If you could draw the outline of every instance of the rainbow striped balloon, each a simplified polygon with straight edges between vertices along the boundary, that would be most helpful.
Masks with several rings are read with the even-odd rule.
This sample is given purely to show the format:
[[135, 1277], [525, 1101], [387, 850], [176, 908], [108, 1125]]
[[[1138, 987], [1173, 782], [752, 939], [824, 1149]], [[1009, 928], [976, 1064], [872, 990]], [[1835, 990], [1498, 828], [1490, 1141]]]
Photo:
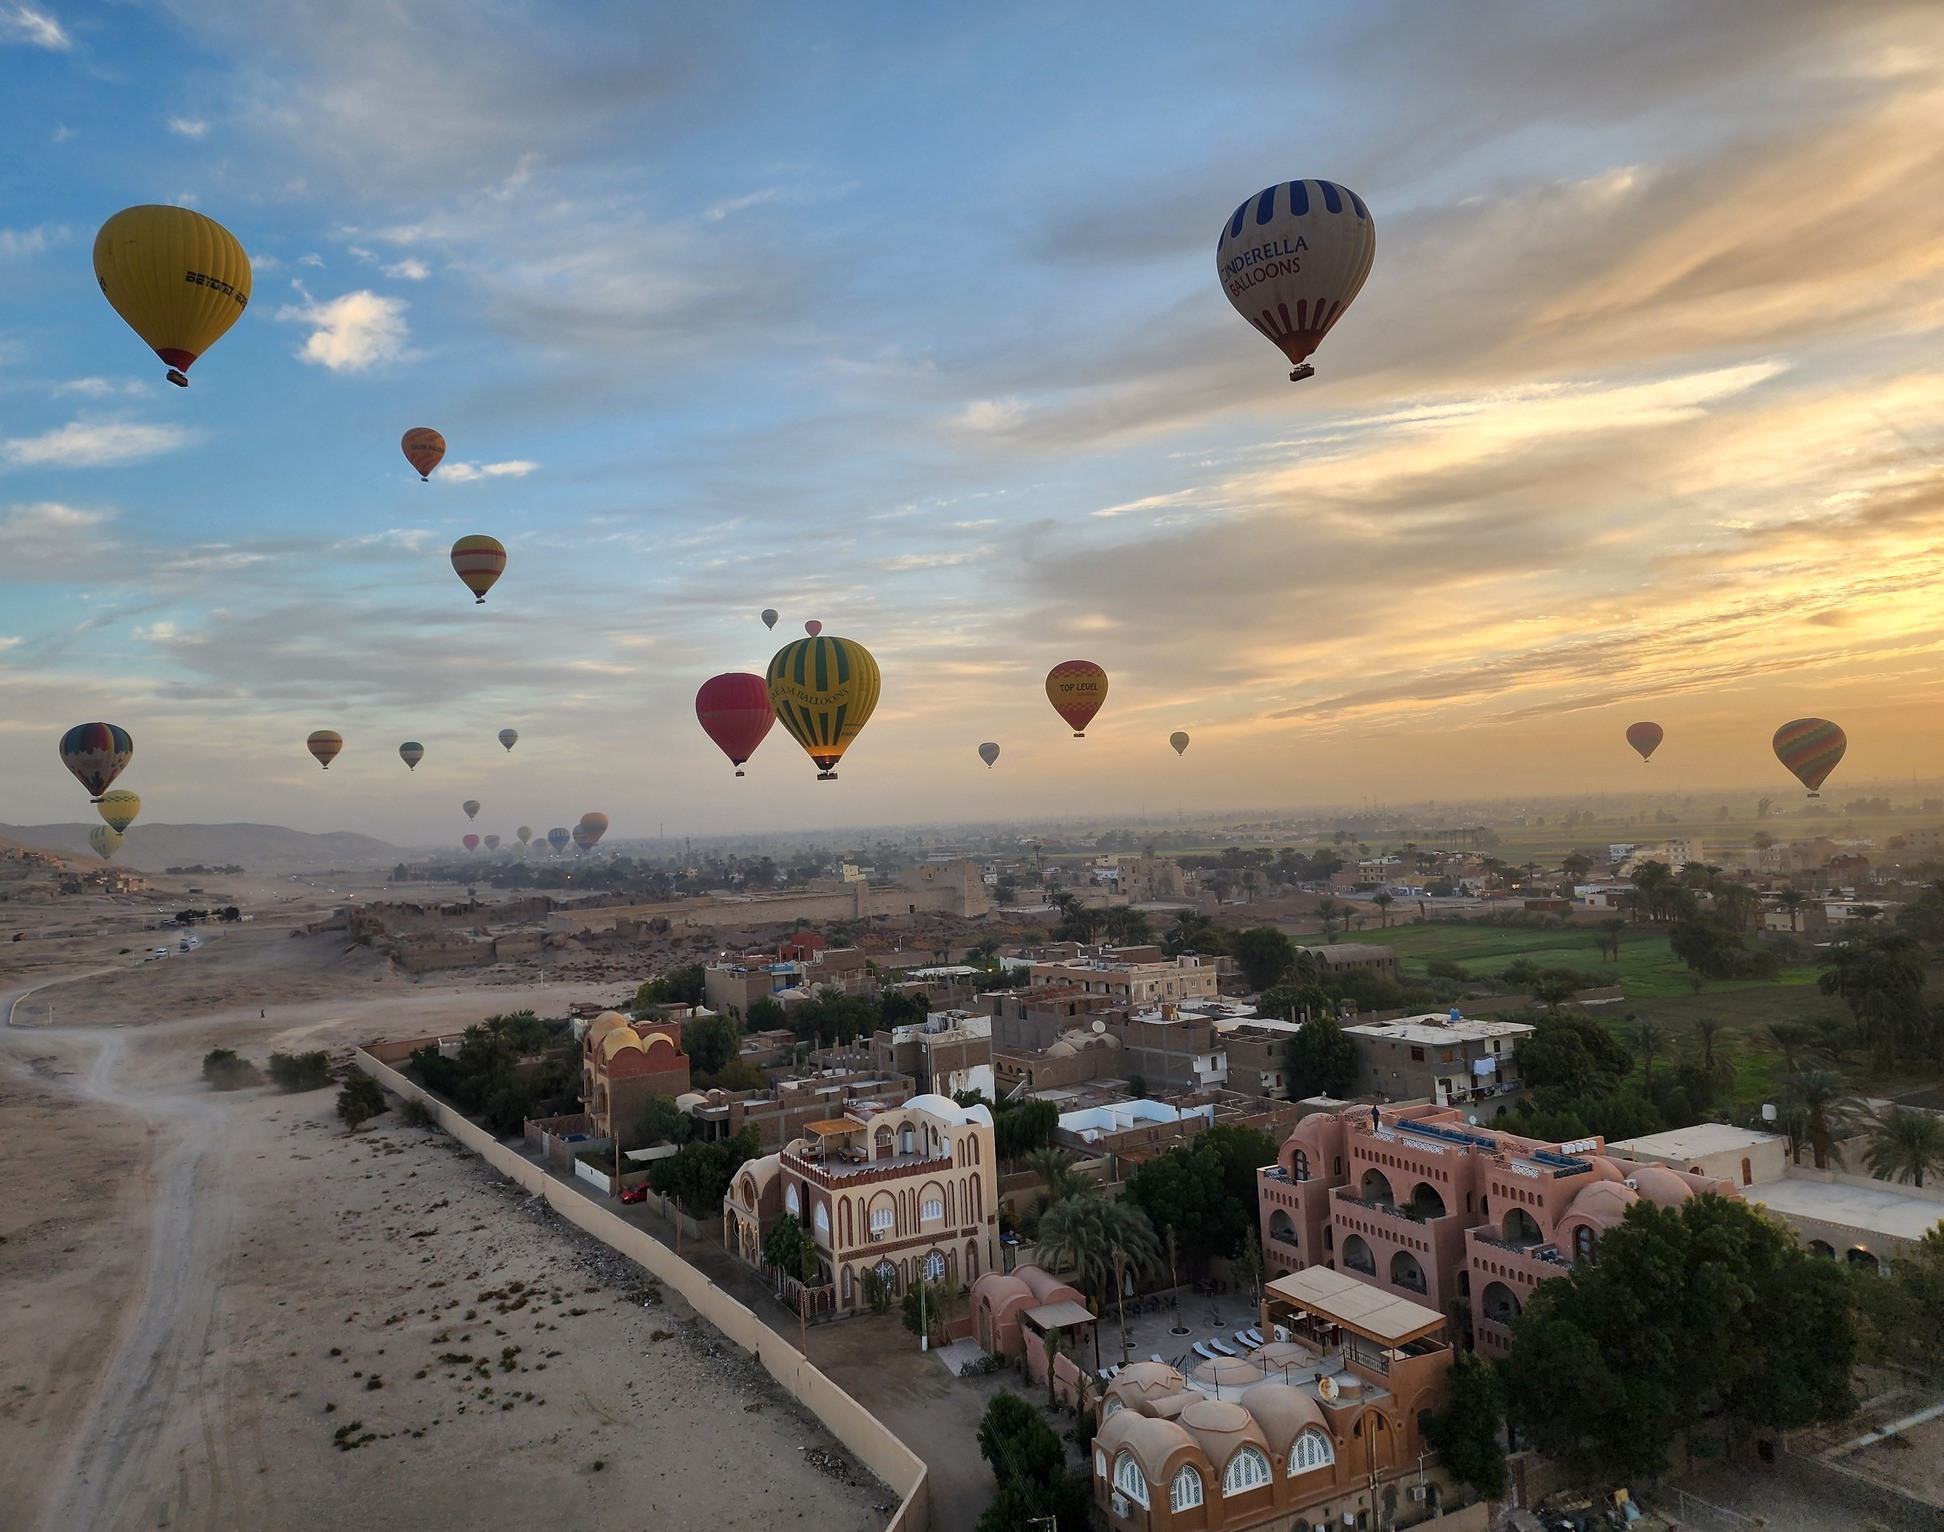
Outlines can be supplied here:
[[98, 803], [132, 757], [132, 739], [126, 730], [108, 723], [93, 722], [71, 727], [61, 738], [59, 750], [62, 762]]
[[1776, 757], [1808, 790], [1808, 797], [1817, 797], [1822, 784], [1844, 757], [1847, 746], [1847, 736], [1840, 726], [1828, 720], [1810, 717], [1787, 722], [1774, 734], [1773, 747]]

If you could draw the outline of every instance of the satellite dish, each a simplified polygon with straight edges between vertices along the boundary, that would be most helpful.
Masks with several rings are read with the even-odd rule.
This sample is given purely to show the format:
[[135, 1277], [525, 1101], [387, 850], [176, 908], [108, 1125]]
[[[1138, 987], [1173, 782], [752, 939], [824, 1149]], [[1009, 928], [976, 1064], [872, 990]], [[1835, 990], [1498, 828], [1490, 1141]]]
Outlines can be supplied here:
[[1468, 1114], [1466, 1120], [1469, 1126], [1478, 1126], [1478, 1119], [1475, 1114]]
[[1106, 1028], [1106, 1024], [1104, 1020], [1100, 1019], [1095, 1019], [1091, 1025], [1092, 1032], [1096, 1034], [1101, 1034], [1105, 1032]]

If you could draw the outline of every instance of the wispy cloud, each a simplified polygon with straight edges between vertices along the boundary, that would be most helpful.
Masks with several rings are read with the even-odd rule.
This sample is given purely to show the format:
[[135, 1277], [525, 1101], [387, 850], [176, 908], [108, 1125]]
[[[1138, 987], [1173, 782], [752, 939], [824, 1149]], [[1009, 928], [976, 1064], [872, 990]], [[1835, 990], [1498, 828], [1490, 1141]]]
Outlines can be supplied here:
[[0, 43], [12, 43], [43, 48], [52, 51], [69, 51], [72, 46], [71, 39], [56, 19], [45, 11], [24, 3], [0, 5]]
[[516, 459], [482, 464], [466, 462], [445, 462], [436, 473], [441, 481], [464, 483], [493, 478], [522, 478], [534, 472], [539, 466], [538, 462]]
[[409, 257], [394, 263], [385, 265], [381, 268], [385, 276], [395, 279], [417, 281], [423, 281], [430, 275], [430, 268], [425, 261]]
[[174, 134], [192, 140], [200, 141], [206, 137], [211, 126], [206, 120], [186, 118], [177, 116], [168, 119], [168, 128]]
[[410, 331], [404, 317], [407, 305], [403, 300], [360, 289], [330, 300], [312, 300], [278, 309], [277, 319], [311, 325], [312, 332], [298, 353], [302, 360], [338, 372], [360, 372], [403, 356]]
[[197, 439], [197, 433], [183, 427], [108, 421], [75, 421], [37, 435], [0, 441], [0, 459], [17, 468], [56, 464], [64, 468], [107, 466], [128, 463], [179, 449]]
[[0, 228], [0, 257], [10, 258], [37, 255], [67, 240], [69, 231], [62, 225], [40, 225], [30, 228], [22, 229]]

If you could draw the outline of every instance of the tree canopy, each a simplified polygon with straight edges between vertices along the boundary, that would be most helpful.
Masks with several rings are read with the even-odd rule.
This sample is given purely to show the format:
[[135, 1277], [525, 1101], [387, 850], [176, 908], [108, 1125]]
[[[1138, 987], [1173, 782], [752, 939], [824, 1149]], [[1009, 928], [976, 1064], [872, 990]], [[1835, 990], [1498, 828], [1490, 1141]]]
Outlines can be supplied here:
[[1293, 1101], [1321, 1095], [1347, 1099], [1354, 1089], [1360, 1060], [1356, 1046], [1332, 1017], [1319, 1013], [1303, 1023], [1284, 1045], [1289, 1098]]
[[1268, 1134], [1244, 1126], [1222, 1125], [1208, 1130], [1140, 1166], [1126, 1188], [1124, 1199], [1141, 1208], [1156, 1231], [1174, 1228], [1179, 1251], [1197, 1264], [1232, 1254], [1243, 1240], [1258, 1238], [1257, 1169], [1276, 1161], [1278, 1144]]

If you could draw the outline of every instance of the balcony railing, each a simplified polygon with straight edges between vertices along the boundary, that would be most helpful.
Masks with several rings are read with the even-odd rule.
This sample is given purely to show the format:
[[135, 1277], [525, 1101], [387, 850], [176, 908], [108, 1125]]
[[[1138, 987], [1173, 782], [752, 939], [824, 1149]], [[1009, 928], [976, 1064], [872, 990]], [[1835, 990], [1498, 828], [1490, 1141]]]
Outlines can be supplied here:
[[1304, 1184], [1314, 1179], [1313, 1174], [1308, 1172], [1292, 1172], [1279, 1165], [1263, 1168], [1260, 1173], [1266, 1179], [1287, 1184]]

